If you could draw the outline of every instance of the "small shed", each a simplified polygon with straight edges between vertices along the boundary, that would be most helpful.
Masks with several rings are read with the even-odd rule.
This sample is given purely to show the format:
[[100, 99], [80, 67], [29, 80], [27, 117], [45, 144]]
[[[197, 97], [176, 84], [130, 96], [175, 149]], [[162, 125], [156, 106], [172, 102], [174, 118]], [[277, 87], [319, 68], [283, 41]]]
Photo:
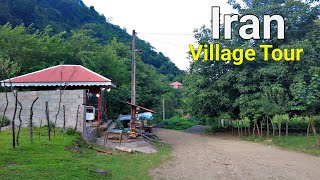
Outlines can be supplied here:
[[[11, 87], [18, 91], [18, 99], [21, 104], [22, 114], [23, 126], [28, 126], [29, 112], [30, 107], [33, 100], [38, 96], [38, 100], [34, 105], [34, 125], [40, 125], [40, 120], [45, 119], [45, 102], [49, 102], [50, 121], [57, 121], [57, 126], [62, 128], [62, 118], [66, 118], [66, 126], [73, 127], [77, 124], [77, 130], [84, 133], [87, 122], [86, 119], [86, 110], [88, 106], [93, 107], [96, 109], [93, 120], [97, 126], [100, 126], [101, 122], [106, 119], [107, 102], [106, 99], [107, 93], [111, 88], [116, 87], [111, 80], [80, 65], [60, 65], [23, 75], [0, 81], [2, 87]], [[15, 99], [11, 93], [7, 93], [9, 102], [8, 110], [6, 114], [11, 119], [13, 112]], [[0, 107], [4, 107], [6, 100], [5, 93], [0, 93]], [[65, 109], [65, 117], [62, 117], [63, 106]], [[1, 108], [0, 113], [3, 112], [3, 108]], [[75, 122], [77, 118], [79, 122]]]
[[177, 81], [173, 82], [169, 85], [173, 88], [176, 89], [180, 89], [183, 85], [183, 84]]

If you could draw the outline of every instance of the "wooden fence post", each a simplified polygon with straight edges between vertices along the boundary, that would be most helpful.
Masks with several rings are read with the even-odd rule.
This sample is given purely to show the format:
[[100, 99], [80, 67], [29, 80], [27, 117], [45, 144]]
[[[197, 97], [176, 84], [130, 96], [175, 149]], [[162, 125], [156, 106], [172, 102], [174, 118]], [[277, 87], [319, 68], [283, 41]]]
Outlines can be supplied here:
[[51, 134], [50, 129], [52, 127], [50, 127], [49, 112], [48, 105], [48, 101], [45, 102], [46, 110], [46, 114], [48, 129], [48, 138], [50, 142], [50, 132]]
[[65, 112], [65, 105], [63, 105], [63, 135], [65, 133], [66, 129], [66, 125]]

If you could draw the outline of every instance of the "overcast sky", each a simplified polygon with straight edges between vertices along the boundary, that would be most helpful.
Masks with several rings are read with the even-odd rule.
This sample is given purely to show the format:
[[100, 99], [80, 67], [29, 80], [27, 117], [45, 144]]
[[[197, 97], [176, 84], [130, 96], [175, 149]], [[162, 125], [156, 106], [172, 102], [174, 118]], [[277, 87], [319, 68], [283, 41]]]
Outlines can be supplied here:
[[227, 0], [203, 0], [199, 1], [191, 0], [162, 0], [158, 1], [146, 0], [82, 0], [88, 6], [93, 6], [100, 14], [104, 14], [106, 18], [111, 20], [111, 23], [118, 25], [122, 28], [126, 28], [127, 32], [131, 34], [133, 29], [135, 29], [139, 38], [148, 42], [160, 52], [163, 52], [165, 56], [169, 57], [179, 68], [184, 70], [188, 68], [189, 64], [189, 60], [187, 59], [188, 45], [196, 42], [193, 36], [193, 30], [200, 27], [205, 24], [208, 27], [210, 27], [211, 13], [211, 6], [220, 6], [221, 14], [228, 14], [233, 12], [232, 8], [227, 4]]

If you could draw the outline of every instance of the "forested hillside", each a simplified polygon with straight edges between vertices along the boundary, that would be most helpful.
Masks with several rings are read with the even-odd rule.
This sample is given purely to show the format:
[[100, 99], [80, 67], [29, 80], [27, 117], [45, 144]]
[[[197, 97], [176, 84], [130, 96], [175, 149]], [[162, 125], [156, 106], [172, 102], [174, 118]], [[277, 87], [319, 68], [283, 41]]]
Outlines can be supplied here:
[[[131, 74], [131, 36], [119, 27], [107, 22], [105, 17], [98, 14], [93, 7], [86, 7], [81, 0], [5, 0], [0, 2], [0, 44], [1, 68], [11, 69], [10, 76], [23, 74], [59, 64], [78, 64], [86, 67], [111, 79], [118, 87], [111, 92], [109, 100], [111, 104], [109, 110], [115, 116], [130, 109], [122, 104], [121, 101], [130, 101], [131, 89], [130, 90]], [[143, 50], [143, 54], [137, 56], [137, 104], [154, 109], [159, 110], [162, 97], [166, 97], [169, 103], [174, 98], [174, 94], [169, 85], [170, 81], [183, 73], [166, 57], [161, 53], [155, 52], [150, 44], [139, 39], [137, 41], [137, 48]], [[1, 79], [7, 78], [7, 74], [1, 71]], [[170, 115], [170, 108], [168, 112]], [[7, 67], [13, 66], [14, 68]]]
[[[95, 11], [94, 7], [86, 7], [81, 0], [4, 0], [0, 2], [0, 24], [5, 25], [8, 21], [14, 26], [22, 24], [28, 27], [32, 24], [33, 28], [42, 30], [49, 25], [52, 27], [52, 33], [59, 33], [65, 30], [69, 35], [72, 30], [81, 29], [90, 30], [93, 37], [97, 38], [97, 42], [103, 45], [108, 44], [115, 38], [120, 42], [124, 43], [127, 45], [131, 45], [131, 36], [124, 30], [117, 26], [107, 22], [107, 18]], [[170, 60], [161, 53], [155, 52], [150, 44], [142, 40], [138, 39], [137, 42], [137, 48], [142, 49], [144, 53], [141, 56], [143, 62], [150, 64], [157, 68], [160, 73], [167, 75], [171, 80], [182, 72]]]
[[[282, 15], [285, 19], [286, 28], [285, 33], [285, 40], [278, 40], [276, 37], [276, 25], [272, 26], [271, 31], [271, 40], [246, 40], [239, 38], [238, 31], [241, 23], [234, 23], [233, 28], [234, 38], [231, 40], [213, 40], [210, 28], [202, 27], [195, 32], [195, 36], [199, 44], [218, 43], [223, 47], [230, 49], [240, 48], [244, 49], [253, 48], [259, 54], [254, 61], [244, 61], [242, 65], [236, 66], [232, 62], [216, 61], [197, 61], [192, 64], [189, 72], [184, 81], [185, 90], [183, 94], [184, 109], [193, 115], [203, 119], [205, 124], [213, 124], [221, 119], [241, 120], [245, 119], [250, 120], [251, 125], [256, 123], [261, 124], [271, 123], [268, 117], [273, 117], [280, 114], [289, 114], [290, 117], [305, 114], [309, 116], [320, 113], [320, 34], [319, 7], [312, 1], [277, 0], [275, 1], [260, 1], [256, 0], [250, 1], [244, 0], [241, 4], [236, 1], [228, 1], [236, 9], [237, 9], [240, 15], [255, 14], [262, 23], [263, 14], [267, 14], [271, 15], [278, 14]], [[285, 61], [287, 60], [275, 61], [271, 60], [267, 61], [264, 60], [262, 51], [258, 46], [262, 44], [269, 44], [276, 48], [284, 49], [303, 48], [304, 51], [300, 61]], [[261, 28], [260, 33], [264, 32]]]

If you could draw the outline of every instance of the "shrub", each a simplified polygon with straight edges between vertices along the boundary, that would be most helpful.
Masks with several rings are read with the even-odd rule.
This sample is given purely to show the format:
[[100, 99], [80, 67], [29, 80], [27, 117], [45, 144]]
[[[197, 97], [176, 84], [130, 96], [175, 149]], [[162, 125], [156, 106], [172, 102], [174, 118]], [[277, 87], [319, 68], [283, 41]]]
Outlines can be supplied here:
[[123, 130], [124, 129], [123, 122], [118, 120], [117, 119], [115, 129], [119, 129]]
[[[282, 121], [282, 130], [286, 129], [285, 128], [285, 124], [286, 120], [288, 120], [289, 130], [289, 132], [294, 133], [305, 133], [309, 123], [310, 117], [308, 116], [299, 116], [295, 115], [295, 116], [290, 118], [290, 120], [286, 113], [285, 115], [283, 115], [281, 119]], [[314, 116], [312, 117], [313, 119], [314, 125], [318, 132], [320, 129], [320, 116]], [[275, 115], [273, 119], [276, 126], [275, 127], [277, 131], [278, 129], [278, 124], [280, 117], [279, 115]]]
[[182, 118], [178, 116], [175, 116], [171, 118], [163, 121], [163, 127], [168, 129], [183, 130], [184, 130], [193, 126], [197, 124], [194, 119], [186, 118]]
[[78, 133], [75, 129], [74, 131], [74, 128], [69, 128], [66, 130], [66, 134], [69, 135], [79, 134], [79, 131]]
[[207, 133], [211, 133], [224, 132], [225, 132], [229, 130], [229, 127], [228, 126], [222, 127], [221, 128], [221, 124], [220, 126], [218, 121], [218, 123], [211, 125], [210, 128], [209, 127], [206, 131]]
[[244, 127], [248, 127], [246, 128], [250, 127], [250, 119], [248, 117], [244, 117], [242, 120], [242, 126]]
[[285, 124], [286, 121], [290, 119], [289, 118], [288, 114], [278, 115], [278, 114], [274, 116], [273, 119], [273, 121], [277, 126], [280, 120], [281, 120], [281, 124]]
[[153, 119], [147, 120], [147, 125], [151, 125], [161, 123], [162, 121], [163, 120], [159, 117], [154, 117]]
[[291, 118], [289, 122], [289, 129], [291, 129], [291, 132], [305, 132], [307, 128], [309, 123], [309, 118], [307, 117], [299, 116], [295, 116]]
[[[47, 121], [46, 120], [42, 120], [42, 124], [43, 126], [41, 127], [46, 127], [44, 128], [48, 127]], [[54, 122], [50, 121], [50, 125], [49, 123], [50, 127], [51, 132], [54, 128]]]
[[314, 124], [316, 127], [320, 129], [320, 116], [318, 115], [319, 116], [314, 116], [313, 118]]
[[6, 126], [10, 124], [10, 120], [8, 118], [4, 117], [5, 118], [0, 117], [0, 126], [2, 127]]

